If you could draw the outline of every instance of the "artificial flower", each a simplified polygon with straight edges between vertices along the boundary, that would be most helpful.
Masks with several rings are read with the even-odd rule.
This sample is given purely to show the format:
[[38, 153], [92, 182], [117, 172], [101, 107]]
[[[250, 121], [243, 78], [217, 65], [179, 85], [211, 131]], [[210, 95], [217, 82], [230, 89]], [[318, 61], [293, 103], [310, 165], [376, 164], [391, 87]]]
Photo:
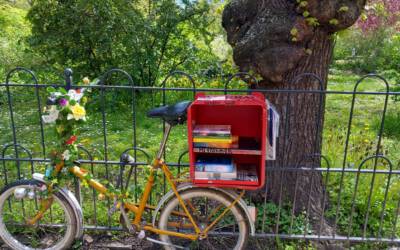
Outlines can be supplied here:
[[58, 118], [59, 114], [59, 109], [58, 111], [55, 105], [51, 105], [50, 109], [47, 111], [49, 111], [48, 115], [43, 115], [42, 118], [43, 122], [46, 123], [51, 123], [55, 122]]
[[62, 155], [63, 159], [68, 161], [70, 159], [71, 155], [69, 150], [65, 150]]
[[88, 77], [84, 77], [83, 79], [83, 83], [87, 85], [88, 84], [90, 83], [90, 79]]
[[56, 98], [63, 95], [61, 92], [52, 92], [50, 98]]
[[70, 99], [77, 101], [78, 103], [83, 96], [83, 91], [81, 90], [77, 90], [79, 91], [72, 89], [71, 88], [68, 92], [68, 97], [69, 95]]
[[68, 105], [68, 100], [64, 98], [63, 98], [59, 100], [59, 104], [63, 107]]
[[74, 119], [77, 120], [86, 120], [85, 116], [86, 114], [85, 108], [77, 103], [78, 104], [74, 104], [76, 105], [70, 107], [72, 114], [68, 114], [67, 119], [68, 120]]
[[104, 200], [105, 199], [105, 195], [101, 193], [98, 195], [98, 200]]
[[74, 143], [77, 139], [77, 136], [73, 135], [65, 142], [65, 144], [70, 145]]

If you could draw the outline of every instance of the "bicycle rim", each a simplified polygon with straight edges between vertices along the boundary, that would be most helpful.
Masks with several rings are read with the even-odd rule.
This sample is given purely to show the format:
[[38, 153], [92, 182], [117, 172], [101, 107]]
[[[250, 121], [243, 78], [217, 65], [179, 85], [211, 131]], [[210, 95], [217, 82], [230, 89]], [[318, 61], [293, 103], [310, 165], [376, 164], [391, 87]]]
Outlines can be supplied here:
[[[47, 198], [39, 189], [38, 186], [23, 180], [20, 184], [12, 184], [7, 188], [3, 192], [0, 196], [0, 235], [7, 245], [15, 249], [43, 249], [52, 250], [67, 249], [74, 239], [76, 221], [71, 206], [60, 196], [52, 193], [53, 202], [50, 208], [46, 211], [41, 219], [33, 226], [27, 224], [27, 220], [31, 219], [38, 214], [41, 204], [41, 200]], [[23, 192], [25, 195], [21, 197]]]
[[[246, 244], [249, 230], [248, 224], [242, 211], [237, 206], [233, 206], [215, 225], [209, 232], [207, 238], [193, 241], [171, 236], [164, 235], [160, 235], [161, 240], [166, 243], [192, 249], [244, 249]], [[183, 192], [181, 196], [193, 218], [202, 231], [215, 220], [231, 204], [233, 200], [219, 192], [213, 190], [203, 189], [196, 189]], [[176, 197], [168, 202], [161, 214], [159, 224], [159, 228], [163, 230], [173, 231], [183, 233], [195, 234], [194, 228], [188, 217], [185, 216], [182, 207]], [[165, 249], [177, 249], [170, 245]]]

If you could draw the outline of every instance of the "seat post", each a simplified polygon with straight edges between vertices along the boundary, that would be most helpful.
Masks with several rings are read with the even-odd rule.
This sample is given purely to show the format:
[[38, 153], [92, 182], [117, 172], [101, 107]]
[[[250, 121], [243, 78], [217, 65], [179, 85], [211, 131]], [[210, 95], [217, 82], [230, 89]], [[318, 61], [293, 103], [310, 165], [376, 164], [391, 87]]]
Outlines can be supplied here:
[[172, 126], [167, 122], [165, 127], [163, 139], [162, 139], [159, 150], [157, 156], [158, 161], [160, 159], [161, 159], [163, 152], [164, 152], [166, 143], [171, 130]]

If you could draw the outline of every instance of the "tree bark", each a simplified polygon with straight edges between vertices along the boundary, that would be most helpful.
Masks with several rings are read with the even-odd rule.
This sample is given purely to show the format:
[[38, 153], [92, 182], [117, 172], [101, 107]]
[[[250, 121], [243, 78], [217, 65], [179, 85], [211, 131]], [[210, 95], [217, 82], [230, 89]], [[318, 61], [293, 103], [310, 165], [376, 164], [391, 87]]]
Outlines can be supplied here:
[[[278, 93], [266, 94], [266, 98], [276, 106], [281, 116], [280, 136], [278, 140], [277, 157], [276, 161], [268, 161], [267, 168], [293, 168], [302, 167], [315, 168], [321, 166], [321, 149], [325, 99], [325, 95], [320, 93], [303, 93], [308, 90], [322, 90], [326, 89], [328, 70], [327, 66], [331, 60], [333, 43], [326, 32], [319, 31], [310, 42], [315, 53], [299, 63], [296, 69], [287, 74], [281, 84], [268, 84], [263, 87], [267, 89], [280, 90], [284, 89], [304, 91], [296, 93]], [[274, 171], [269, 171], [267, 175], [267, 181], [268, 198], [277, 203], [288, 202], [293, 204], [295, 213], [306, 211], [309, 216], [310, 222], [314, 225], [314, 229], [324, 235], [329, 235], [333, 233], [327, 221], [321, 217], [328, 201], [323, 184], [323, 179], [320, 172]], [[296, 77], [306, 73], [312, 73], [321, 78], [321, 82], [312, 76]]]
[[[332, 35], [337, 31], [351, 26], [357, 19], [365, 4], [365, 0], [309, 0], [305, 1], [287, 0], [232, 0], [225, 8], [223, 15], [223, 24], [228, 36], [228, 41], [233, 48], [233, 55], [235, 62], [242, 71], [252, 71], [258, 73], [263, 79], [260, 84], [262, 88], [274, 90], [326, 90], [327, 85], [328, 67], [331, 60], [333, 49], [333, 42]], [[267, 161], [267, 193], [260, 194], [277, 203], [289, 202], [293, 204], [295, 213], [306, 210], [315, 232], [324, 235], [330, 235], [334, 233], [328, 223], [323, 216], [327, 201], [321, 173], [310, 171], [268, 171], [268, 169], [295, 168], [302, 166], [313, 167], [321, 167], [321, 149], [324, 114], [325, 96], [320, 93], [271, 93], [266, 95], [270, 102], [276, 106], [281, 117], [280, 136], [278, 141], [277, 156], [277, 161]], [[306, 73], [312, 73], [319, 77], [321, 81], [309, 76], [295, 80], [300, 75]]]

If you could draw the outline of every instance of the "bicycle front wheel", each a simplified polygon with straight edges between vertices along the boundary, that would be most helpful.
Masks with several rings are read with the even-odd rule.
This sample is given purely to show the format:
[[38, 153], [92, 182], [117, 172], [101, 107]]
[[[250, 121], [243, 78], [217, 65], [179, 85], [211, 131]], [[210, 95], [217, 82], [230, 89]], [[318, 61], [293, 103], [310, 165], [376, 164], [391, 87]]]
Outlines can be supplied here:
[[[73, 242], [76, 231], [76, 220], [72, 208], [62, 195], [57, 192], [50, 195], [45, 195], [40, 190], [41, 184], [35, 180], [20, 180], [6, 186], [0, 193], [0, 236], [7, 245], [14, 249], [20, 250], [39, 249], [53, 250], [68, 249]], [[38, 220], [33, 224], [27, 222], [36, 217]], [[47, 204], [51, 204], [48, 209], [44, 210], [42, 208]], [[39, 215], [41, 210], [43, 211], [42, 217]], [[51, 199], [51, 203], [45, 201]]]
[[[205, 238], [196, 241], [188, 240], [174, 236], [160, 235], [160, 239], [166, 244], [165, 249], [174, 249], [181, 247], [193, 249], [237, 249], [245, 249], [249, 231], [249, 226], [243, 211], [236, 205], [229, 208], [233, 201], [232, 198], [218, 191], [204, 188], [196, 188], [185, 191], [180, 194], [182, 199], [191, 215], [201, 231], [205, 229], [219, 217], [226, 210], [227, 210], [220, 220], [212, 227]], [[196, 234], [193, 225], [185, 214], [181, 205], [177, 197], [175, 197], [166, 204], [160, 216], [159, 227], [162, 230], [172, 231], [189, 234]]]

